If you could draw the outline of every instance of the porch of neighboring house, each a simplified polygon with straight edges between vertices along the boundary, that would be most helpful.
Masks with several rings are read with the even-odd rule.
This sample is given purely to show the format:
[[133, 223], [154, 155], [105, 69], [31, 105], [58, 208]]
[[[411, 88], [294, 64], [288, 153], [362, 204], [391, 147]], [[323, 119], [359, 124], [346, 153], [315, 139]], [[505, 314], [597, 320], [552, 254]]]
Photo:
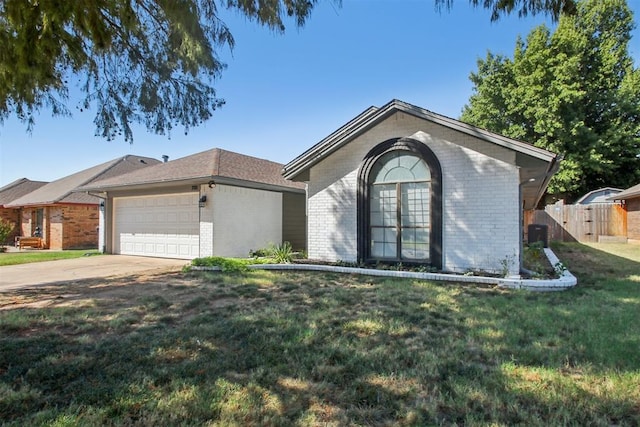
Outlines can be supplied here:
[[[28, 246], [54, 250], [98, 248], [99, 224], [99, 213], [97, 205], [70, 205], [57, 205], [37, 207], [26, 207], [21, 209], [20, 224], [20, 235], [15, 238], [15, 245], [20, 248]], [[38, 245], [37, 238], [42, 239]], [[24, 241], [20, 245], [20, 240]]]

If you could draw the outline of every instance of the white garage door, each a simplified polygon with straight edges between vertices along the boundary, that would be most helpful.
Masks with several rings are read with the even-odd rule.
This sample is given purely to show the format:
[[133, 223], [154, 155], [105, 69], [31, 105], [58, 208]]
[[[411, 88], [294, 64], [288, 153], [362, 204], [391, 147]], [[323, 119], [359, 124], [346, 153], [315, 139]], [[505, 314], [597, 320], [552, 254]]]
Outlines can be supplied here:
[[169, 195], [114, 198], [114, 252], [121, 254], [186, 259], [192, 259], [199, 256], [199, 218], [198, 193], [182, 193]]

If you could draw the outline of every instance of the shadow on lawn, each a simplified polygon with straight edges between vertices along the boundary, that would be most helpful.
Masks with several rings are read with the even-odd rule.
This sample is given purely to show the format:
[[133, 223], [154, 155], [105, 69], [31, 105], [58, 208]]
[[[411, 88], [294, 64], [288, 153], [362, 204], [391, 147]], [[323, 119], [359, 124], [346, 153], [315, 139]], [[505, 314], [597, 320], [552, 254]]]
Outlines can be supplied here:
[[552, 246], [555, 253], [578, 279], [579, 288], [586, 289], [605, 289], [613, 281], [628, 281], [631, 286], [634, 281], [630, 276], [636, 275], [635, 283], [639, 283], [637, 277], [640, 276], [640, 245], [634, 244], [618, 245], [618, 247], [626, 247], [629, 253], [634, 252], [638, 261], [609, 253], [590, 246], [577, 243], [564, 243], [554, 242]]
[[[637, 424], [640, 414], [637, 403], [640, 324], [637, 293], [626, 287], [597, 282], [597, 287], [554, 294], [538, 294], [469, 286], [447, 285], [334, 274], [253, 272], [249, 274], [158, 275], [131, 286], [126, 280], [89, 282], [82, 286], [47, 287], [49, 307], [0, 310], [0, 420], [20, 424], [48, 424], [63, 418], [89, 424], [203, 424], [211, 421], [235, 425], [399, 424], [404, 425], [485, 423], [518, 424]], [[12, 298], [27, 297], [25, 291], [12, 293]]]

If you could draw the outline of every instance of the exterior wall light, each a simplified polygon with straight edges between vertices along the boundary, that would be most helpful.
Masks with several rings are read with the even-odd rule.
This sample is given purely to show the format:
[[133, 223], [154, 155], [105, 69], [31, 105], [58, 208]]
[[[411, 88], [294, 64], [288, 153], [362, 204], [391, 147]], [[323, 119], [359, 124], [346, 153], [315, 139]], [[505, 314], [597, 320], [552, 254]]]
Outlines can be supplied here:
[[205, 207], [206, 203], [207, 197], [206, 195], [202, 195], [199, 199], [199, 207], [201, 208]]
[[105, 210], [105, 202], [106, 201], [102, 200], [99, 205], [99, 210], [102, 212], [106, 211]]

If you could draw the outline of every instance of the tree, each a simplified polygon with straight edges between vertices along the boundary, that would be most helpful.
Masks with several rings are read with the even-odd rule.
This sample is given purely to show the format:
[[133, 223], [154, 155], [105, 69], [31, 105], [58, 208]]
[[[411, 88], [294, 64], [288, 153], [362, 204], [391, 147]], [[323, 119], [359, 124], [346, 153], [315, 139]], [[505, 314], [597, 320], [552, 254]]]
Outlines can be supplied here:
[[553, 194], [566, 193], [570, 198], [603, 186], [629, 187], [640, 180], [640, 70], [635, 68], [627, 48], [633, 26], [633, 17], [624, 0], [586, 0], [578, 3], [577, 14], [573, 16], [562, 16], [554, 33], [543, 25], [531, 31], [525, 40], [517, 40], [513, 59], [488, 53], [486, 58], [478, 61], [478, 70], [470, 75], [475, 91], [462, 111], [461, 120], [509, 136], [527, 141], [537, 146], [566, 155], [559, 171], [550, 183], [549, 190]]
[[[492, 13], [491, 20], [496, 21], [503, 15], [509, 14], [517, 10], [520, 17], [542, 13], [546, 13], [550, 14], [553, 20], [557, 21], [561, 14], [572, 15], [576, 13], [576, 6], [577, 0], [475, 0], [469, 0], [470, 4], [476, 7], [480, 5], [486, 9], [490, 9]], [[449, 9], [453, 4], [453, 0], [436, 0], [436, 7], [440, 8], [445, 7]]]
[[[230, 30], [220, 18], [219, 8], [235, 10], [249, 19], [278, 32], [284, 32], [287, 17], [302, 27], [318, 0], [76, 0], [0, 0], [0, 123], [13, 114], [26, 123], [29, 130], [34, 124], [34, 112], [49, 108], [53, 115], [71, 115], [72, 108], [68, 107], [70, 87], [79, 86], [83, 98], [76, 107], [81, 111], [90, 108], [95, 109], [96, 134], [111, 140], [121, 134], [126, 141], [133, 142], [132, 122], [144, 124], [148, 130], [160, 134], [168, 133], [179, 124], [186, 130], [209, 119], [215, 109], [224, 104], [224, 100], [217, 98], [213, 85], [225, 68], [219, 57], [220, 49], [233, 48], [234, 40]], [[471, 4], [493, 9], [493, 19], [517, 9], [520, 14], [549, 12], [556, 19], [561, 12], [570, 13], [576, 0], [469, 0]], [[437, 7], [451, 7], [453, 0], [434, 0]]]
[[131, 122], [143, 123], [150, 130], [163, 135], [179, 123], [186, 130], [206, 120], [225, 101], [218, 99], [212, 85], [225, 67], [219, 57], [220, 48], [233, 48], [234, 40], [229, 29], [219, 17], [219, 4], [242, 13], [251, 20], [279, 32], [285, 31], [284, 20], [288, 16], [299, 26], [303, 25], [317, 0], [113, 0], [71, 1], [42, 0], [38, 1], [7, 0], [0, 2], [0, 123], [13, 113], [32, 127], [34, 112], [49, 107], [54, 115], [70, 115], [70, 110], [67, 105], [69, 88], [74, 82], [80, 86], [84, 98], [78, 107], [82, 110], [94, 105], [96, 133], [110, 140], [121, 133], [128, 142], [133, 140]]

